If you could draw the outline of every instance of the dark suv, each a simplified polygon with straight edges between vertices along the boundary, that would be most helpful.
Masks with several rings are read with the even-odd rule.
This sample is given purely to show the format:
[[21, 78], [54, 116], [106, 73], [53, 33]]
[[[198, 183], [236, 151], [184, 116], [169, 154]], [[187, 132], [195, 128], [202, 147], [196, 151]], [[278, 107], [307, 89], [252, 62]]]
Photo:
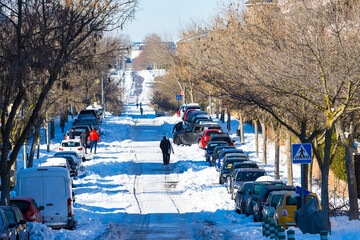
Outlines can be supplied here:
[[259, 195], [258, 196], [257, 200], [254, 205], [253, 209], [254, 213], [254, 221], [257, 222], [262, 221], [262, 211], [263, 207], [266, 202], [268, 195], [273, 191], [296, 191], [296, 188], [293, 186], [289, 186], [285, 185], [281, 186], [268, 185], [264, 187], [263, 187]]
[[[205, 156], [207, 162], [210, 162], [210, 157], [213, 153], [215, 148], [221, 146], [229, 146], [227, 142], [221, 141], [216, 141], [212, 142], [208, 145], [206, 149]], [[211, 167], [211, 164], [210, 165]]]
[[237, 149], [233, 146], [219, 146], [215, 148], [213, 153], [210, 158], [210, 164], [211, 166], [215, 166], [216, 162], [216, 161], [221, 153], [223, 149]]

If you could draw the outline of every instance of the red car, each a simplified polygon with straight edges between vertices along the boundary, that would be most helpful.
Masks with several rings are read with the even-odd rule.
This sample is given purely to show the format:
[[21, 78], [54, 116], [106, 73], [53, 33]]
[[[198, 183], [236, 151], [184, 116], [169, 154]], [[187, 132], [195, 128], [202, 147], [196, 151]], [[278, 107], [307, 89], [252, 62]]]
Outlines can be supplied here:
[[38, 207], [35, 200], [33, 198], [29, 197], [11, 197], [10, 200], [10, 205], [14, 205], [18, 207], [21, 211], [24, 217], [27, 222], [35, 222], [44, 223], [44, 220]]
[[199, 147], [203, 149], [204, 148], [205, 148], [208, 141], [211, 135], [216, 134], [221, 134], [222, 132], [221, 130], [217, 129], [209, 129], [204, 131], [203, 135], [199, 141]]

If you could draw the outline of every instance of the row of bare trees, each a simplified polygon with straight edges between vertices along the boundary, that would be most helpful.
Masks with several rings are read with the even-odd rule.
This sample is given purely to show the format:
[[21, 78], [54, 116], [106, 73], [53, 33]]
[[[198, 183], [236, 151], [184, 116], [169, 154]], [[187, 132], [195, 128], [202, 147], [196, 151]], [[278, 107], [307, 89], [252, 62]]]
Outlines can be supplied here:
[[[39, 129], [46, 116], [47, 110], [51, 118], [62, 113], [58, 111], [65, 111], [71, 103], [84, 105], [94, 99], [93, 94], [98, 91], [99, 86], [95, 86], [96, 78], [101, 78], [97, 73], [108, 69], [109, 60], [106, 56], [115, 55], [114, 48], [120, 40], [104, 38], [105, 31], [122, 26], [133, 16], [136, 6], [136, 0], [97, 0], [81, 1], [73, 0], [55, 1], [33, 0], [28, 1], [18, 0], [2, 0], [0, 4], [0, 106], [1, 120], [0, 124], [1, 160], [0, 164], [1, 186], [1, 204], [8, 204], [10, 169], [15, 162], [22, 146], [28, 137], [35, 129]], [[114, 92], [116, 88], [109, 83], [109, 92]], [[87, 102], [77, 96], [84, 95]]]
[[[167, 75], [168, 79], [174, 82], [181, 80], [181, 89], [186, 86], [204, 94], [208, 94], [243, 111], [250, 118], [262, 122], [263, 127], [270, 126], [274, 129], [285, 129], [303, 143], [311, 143], [321, 172], [321, 202], [325, 215], [324, 220], [330, 230], [328, 186], [329, 169], [339, 144], [346, 148], [346, 168], [350, 207], [349, 219], [359, 219], [354, 163], [352, 158], [355, 132], [358, 126], [359, 93], [360, 49], [359, 42], [360, 34], [359, 3], [342, 0], [311, 1], [284, 0], [277, 4], [250, 4], [245, 11], [240, 1], [232, 1], [224, 5], [220, 13], [206, 28], [188, 29], [184, 34], [184, 38], [178, 42], [177, 49]], [[339, 141], [332, 141], [334, 135]], [[186, 95], [192, 95], [189, 90]]]

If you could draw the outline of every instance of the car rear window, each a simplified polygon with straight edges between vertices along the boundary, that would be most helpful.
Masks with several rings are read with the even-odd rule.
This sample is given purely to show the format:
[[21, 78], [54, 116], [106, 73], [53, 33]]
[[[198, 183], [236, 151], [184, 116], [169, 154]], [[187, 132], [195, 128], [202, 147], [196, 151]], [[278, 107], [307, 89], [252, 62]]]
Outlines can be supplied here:
[[[236, 181], [254, 181], [258, 178], [265, 175], [265, 172], [239, 172], [236, 177]], [[255, 192], [255, 188], [254, 189], [254, 194]], [[257, 185], [254, 186], [256, 187]]]
[[271, 205], [272, 207], [275, 203], [276, 205], [276, 207], [281, 199], [282, 199], [283, 195], [274, 195], [272, 199]]
[[80, 143], [78, 142], [63, 142], [62, 145], [64, 147], [76, 147], [80, 146]]
[[27, 211], [28, 213], [29, 206], [30, 208], [30, 203], [26, 201], [16, 200], [11, 200], [10, 203], [12, 205], [14, 205], [18, 207], [22, 212], [24, 215]]
[[258, 167], [254, 164], [240, 164], [242, 165], [238, 165], [237, 164], [236, 169], [243, 168], [256, 168]]
[[219, 134], [219, 132], [217, 131], [209, 131], [205, 134], [208, 136], [210, 136], [214, 134]]
[[[297, 199], [298, 197], [291, 198], [293, 197], [290, 196], [286, 198], [286, 205], [297, 205]], [[312, 196], [309, 195], [307, 201], [307, 202], [313, 199], [314, 198], [316, 197]]]

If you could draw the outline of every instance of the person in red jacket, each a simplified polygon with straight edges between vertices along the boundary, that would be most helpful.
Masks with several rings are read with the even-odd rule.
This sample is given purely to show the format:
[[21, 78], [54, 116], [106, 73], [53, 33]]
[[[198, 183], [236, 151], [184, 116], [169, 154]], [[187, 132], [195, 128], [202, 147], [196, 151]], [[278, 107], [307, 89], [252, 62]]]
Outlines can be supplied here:
[[99, 136], [97, 132], [95, 132], [97, 131], [93, 129], [90, 133], [90, 137], [89, 135], [90, 141], [90, 154], [92, 154], [92, 150], [94, 146], [94, 154], [96, 154], [96, 151], [97, 143], [99, 140]]

